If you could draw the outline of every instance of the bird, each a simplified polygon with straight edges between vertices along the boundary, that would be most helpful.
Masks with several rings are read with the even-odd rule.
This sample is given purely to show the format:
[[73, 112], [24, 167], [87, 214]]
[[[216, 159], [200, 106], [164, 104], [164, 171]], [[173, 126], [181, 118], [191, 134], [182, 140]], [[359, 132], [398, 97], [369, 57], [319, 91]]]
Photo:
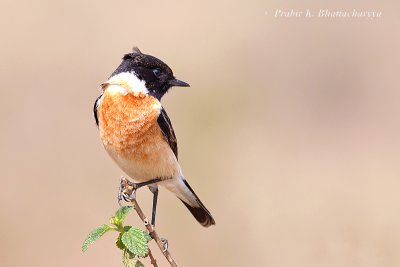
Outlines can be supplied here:
[[147, 185], [153, 194], [152, 225], [154, 226], [155, 222], [158, 194], [158, 186], [162, 186], [176, 195], [183, 203], [195, 218], [202, 226], [207, 227], [215, 224], [215, 220], [196, 194], [187, 181], [178, 162], [178, 149], [176, 136], [169, 117], [161, 103], [161, 98], [173, 87], [189, 87], [189, 84], [176, 78], [168, 65], [154, 56], [142, 53], [137, 46], [132, 51], [124, 55], [120, 64], [107, 80], [101, 84], [101, 95], [96, 99], [93, 110], [95, 121], [98, 127], [101, 140], [106, 151], [114, 161], [139, 187]]

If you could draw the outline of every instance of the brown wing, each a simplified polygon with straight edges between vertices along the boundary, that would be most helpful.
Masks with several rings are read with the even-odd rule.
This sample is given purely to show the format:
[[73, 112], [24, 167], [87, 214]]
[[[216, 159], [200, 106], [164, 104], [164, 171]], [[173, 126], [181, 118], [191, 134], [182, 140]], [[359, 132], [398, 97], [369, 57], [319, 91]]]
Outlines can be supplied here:
[[165, 138], [176, 157], [178, 160], [178, 153], [177, 140], [170, 120], [165, 110], [162, 108], [159, 116], [157, 120], [158, 123]]

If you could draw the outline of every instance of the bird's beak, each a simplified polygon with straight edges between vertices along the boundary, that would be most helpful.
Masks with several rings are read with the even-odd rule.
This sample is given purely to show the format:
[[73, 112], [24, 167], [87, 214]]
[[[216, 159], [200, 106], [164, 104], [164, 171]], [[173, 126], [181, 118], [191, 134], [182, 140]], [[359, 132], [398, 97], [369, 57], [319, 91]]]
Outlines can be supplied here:
[[170, 86], [187, 87], [189, 87], [191, 86], [187, 83], [183, 81], [176, 79], [172, 79], [174, 80], [170, 80], [169, 83]]

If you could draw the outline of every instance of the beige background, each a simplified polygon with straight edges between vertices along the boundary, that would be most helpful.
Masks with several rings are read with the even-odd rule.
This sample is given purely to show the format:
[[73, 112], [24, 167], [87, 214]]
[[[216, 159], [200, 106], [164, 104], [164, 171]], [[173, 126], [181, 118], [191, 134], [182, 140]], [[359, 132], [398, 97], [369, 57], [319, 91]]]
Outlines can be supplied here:
[[[192, 88], [175, 88], [164, 98], [163, 103], [171, 118], [179, 141], [180, 161], [187, 178], [215, 217], [217, 225], [209, 229], [200, 227], [181, 203], [165, 190], [161, 190], [157, 227], [161, 235], [169, 239], [171, 251], [182, 266], [400, 266], [400, 140], [400, 89], [400, 17], [398, 1], [218, 1], [48, 1], [2, 1], [0, 22], [1, 131], [0, 266], [122, 266], [120, 253], [114, 248], [114, 235], [108, 235], [82, 255], [80, 248], [82, 240], [91, 229], [107, 220], [117, 208], [116, 197], [118, 180], [122, 173], [108, 157], [101, 146], [92, 114], [92, 105], [99, 92], [99, 86], [118, 65], [123, 54], [137, 44], [143, 52], [159, 57], [171, 66], [177, 77], [190, 83]], [[382, 19], [276, 19], [272, 13], [277, 9], [295, 9], [370, 10], [383, 12]], [[150, 213], [151, 193], [143, 189], [138, 195], [146, 211]], [[135, 216], [130, 216], [129, 223], [141, 225]], [[161, 267], [166, 265], [164, 259], [158, 256]]]

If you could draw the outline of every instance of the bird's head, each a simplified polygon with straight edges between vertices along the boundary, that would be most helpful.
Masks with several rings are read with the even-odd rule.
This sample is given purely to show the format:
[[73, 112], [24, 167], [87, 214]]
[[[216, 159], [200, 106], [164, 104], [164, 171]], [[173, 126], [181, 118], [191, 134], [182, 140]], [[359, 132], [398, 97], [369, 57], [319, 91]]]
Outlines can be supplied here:
[[144, 84], [143, 90], [147, 91], [146, 93], [155, 97], [160, 100], [163, 95], [173, 86], [188, 87], [191, 85], [175, 78], [172, 71], [169, 66], [157, 58], [150, 55], [144, 54], [136, 47], [134, 47], [132, 52], [124, 55], [122, 63], [119, 66], [113, 73], [109, 79], [113, 81], [113, 77], [125, 77], [125, 79], [137, 79], [137, 81], [126, 81], [124, 82], [135, 84], [141, 84], [142, 88]]

